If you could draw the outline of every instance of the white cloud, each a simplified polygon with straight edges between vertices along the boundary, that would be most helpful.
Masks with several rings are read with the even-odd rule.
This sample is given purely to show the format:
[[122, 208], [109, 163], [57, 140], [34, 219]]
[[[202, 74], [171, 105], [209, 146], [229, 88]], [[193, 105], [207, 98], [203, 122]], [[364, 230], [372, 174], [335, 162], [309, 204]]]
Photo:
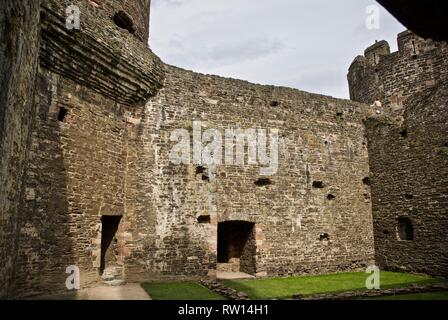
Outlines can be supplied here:
[[200, 72], [217, 74], [264, 84], [283, 85], [318, 93], [344, 98], [348, 98], [348, 88], [346, 76], [349, 65], [356, 55], [362, 54], [365, 48], [377, 40], [386, 39], [395, 48], [396, 34], [405, 29], [389, 14], [381, 8], [381, 30], [369, 30], [365, 27], [366, 7], [377, 2], [370, 0], [191, 0], [152, 0], [150, 46], [166, 63]]

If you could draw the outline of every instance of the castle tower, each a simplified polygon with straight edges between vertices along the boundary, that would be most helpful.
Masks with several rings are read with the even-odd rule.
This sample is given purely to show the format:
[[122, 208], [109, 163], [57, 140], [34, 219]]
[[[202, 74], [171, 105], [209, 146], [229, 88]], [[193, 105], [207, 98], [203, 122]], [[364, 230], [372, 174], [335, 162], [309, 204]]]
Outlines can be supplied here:
[[445, 43], [422, 39], [410, 31], [404, 31], [397, 36], [398, 51], [391, 54], [389, 44], [384, 40], [377, 42], [366, 49], [363, 56], [356, 57], [349, 69], [348, 78], [351, 100], [371, 104], [378, 100], [384, 105], [394, 108], [401, 108], [409, 96], [434, 85], [447, 77], [447, 69], [446, 56], [448, 47]]
[[116, 25], [123, 29], [127, 30], [141, 41], [146, 43], [148, 41], [149, 33], [149, 24], [151, 0], [87, 0], [91, 5], [107, 12], [108, 16], [113, 20]]

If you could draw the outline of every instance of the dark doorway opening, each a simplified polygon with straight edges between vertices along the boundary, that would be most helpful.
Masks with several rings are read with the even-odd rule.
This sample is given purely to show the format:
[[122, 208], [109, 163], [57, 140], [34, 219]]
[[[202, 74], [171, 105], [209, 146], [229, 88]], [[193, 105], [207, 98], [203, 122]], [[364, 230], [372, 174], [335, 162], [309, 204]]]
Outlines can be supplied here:
[[101, 246], [101, 253], [100, 274], [104, 274], [103, 273], [106, 267], [113, 266], [117, 265], [118, 259], [118, 248], [116, 235], [119, 225], [122, 216], [102, 216], [102, 223]]
[[242, 272], [250, 274], [255, 274], [255, 263], [256, 245], [255, 238], [254, 223], [242, 221], [229, 221], [227, 222], [222, 222], [218, 224], [218, 270], [230, 272]]

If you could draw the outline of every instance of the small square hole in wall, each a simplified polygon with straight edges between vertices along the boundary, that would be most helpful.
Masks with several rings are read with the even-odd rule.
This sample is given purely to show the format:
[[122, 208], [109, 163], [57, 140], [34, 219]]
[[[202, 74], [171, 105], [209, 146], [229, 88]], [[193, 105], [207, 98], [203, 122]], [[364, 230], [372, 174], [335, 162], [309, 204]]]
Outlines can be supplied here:
[[258, 187], [260, 187], [272, 185], [272, 181], [270, 179], [266, 178], [261, 178], [257, 180], [253, 183]]
[[364, 177], [362, 180], [364, 185], [369, 186], [371, 186], [371, 181], [370, 177]]
[[67, 109], [64, 107], [60, 107], [59, 110], [57, 118], [59, 122], [64, 122], [68, 113], [68, 109]]
[[330, 239], [330, 237], [328, 233], [323, 233], [319, 235], [319, 240], [322, 241], [329, 241]]
[[407, 138], [408, 137], [408, 133], [406, 129], [405, 129], [400, 132], [400, 136], [403, 138]]
[[210, 215], [202, 215], [197, 218], [197, 222], [200, 224], [209, 224], [211, 222], [211, 218]]
[[206, 169], [204, 166], [196, 166], [195, 170], [196, 174], [201, 174], [205, 173]]
[[314, 187], [312, 188], [322, 189], [324, 188], [324, 184], [323, 181], [313, 181], [312, 186]]

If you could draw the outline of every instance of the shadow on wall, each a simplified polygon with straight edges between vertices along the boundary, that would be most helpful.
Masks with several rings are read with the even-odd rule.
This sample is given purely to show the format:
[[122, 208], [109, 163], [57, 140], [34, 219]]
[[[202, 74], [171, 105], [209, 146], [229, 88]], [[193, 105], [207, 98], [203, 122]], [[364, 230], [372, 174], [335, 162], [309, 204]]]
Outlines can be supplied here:
[[0, 145], [0, 298], [13, 296], [14, 284], [14, 274], [16, 262], [20, 224], [23, 214], [19, 208], [20, 201], [24, 196], [23, 177], [27, 160], [30, 141], [30, 134], [35, 112], [33, 102], [33, 89], [38, 57], [39, 39], [39, 1], [17, 0], [2, 0], [0, 8]]
[[447, 214], [448, 202], [448, 158], [446, 150], [448, 125], [448, 120], [446, 111], [448, 98], [448, 82], [446, 81], [410, 97], [405, 106], [403, 125], [391, 123], [385, 119], [370, 119], [366, 122], [369, 142], [369, 157], [372, 176], [372, 192], [376, 263], [386, 270], [422, 273], [437, 276], [448, 276], [448, 257], [446, 253], [448, 246], [448, 218]]
[[72, 238], [77, 230], [74, 229], [73, 220], [82, 217], [81, 213], [69, 208], [69, 202], [67, 198], [67, 188], [68, 184], [67, 169], [64, 159], [63, 147], [65, 135], [61, 129], [64, 124], [67, 110], [63, 107], [55, 108], [54, 93], [51, 89], [52, 85], [45, 75], [39, 74], [36, 83], [36, 108], [38, 112], [32, 138], [33, 142], [30, 154], [30, 164], [27, 170], [26, 179], [26, 198], [22, 206], [21, 210], [26, 218], [21, 227], [18, 266], [15, 278], [17, 286], [15, 295], [23, 297], [44, 294], [50, 292], [61, 292], [66, 291], [66, 279], [70, 274], [66, 273], [66, 268], [77, 263], [74, 251], [74, 244]]

